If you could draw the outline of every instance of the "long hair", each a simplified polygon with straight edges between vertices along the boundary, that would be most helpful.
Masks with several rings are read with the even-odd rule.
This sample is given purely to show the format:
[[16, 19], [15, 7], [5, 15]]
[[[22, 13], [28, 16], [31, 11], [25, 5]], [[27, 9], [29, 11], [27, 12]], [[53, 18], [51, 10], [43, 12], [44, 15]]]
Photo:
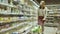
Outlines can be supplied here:
[[43, 6], [42, 8], [42, 4], [45, 4], [45, 1], [41, 1], [40, 3], [40, 7], [38, 8], [42, 9], [46, 8]]
[[41, 7], [40, 5], [39, 9], [44, 9], [46, 7]]

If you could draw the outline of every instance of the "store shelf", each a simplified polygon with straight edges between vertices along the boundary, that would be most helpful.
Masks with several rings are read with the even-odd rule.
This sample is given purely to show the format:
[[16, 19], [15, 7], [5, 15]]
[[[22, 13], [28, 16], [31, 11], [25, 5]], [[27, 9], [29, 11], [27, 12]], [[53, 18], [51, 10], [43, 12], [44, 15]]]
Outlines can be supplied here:
[[35, 2], [32, 0], [30, 0], [32, 3], [38, 7], [40, 6]]
[[43, 25], [50, 27], [57, 27], [58, 25], [58, 23], [46, 23]]
[[[35, 11], [37, 11], [37, 9], [36, 8], [38, 8], [37, 3], [34, 2], [34, 1], [31, 2], [31, 0], [26, 0], [26, 1], [25, 0], [17, 0], [15, 1], [15, 0], [0, 0], [0, 25], [2, 26], [0, 27], [0, 34], [6, 34], [8, 32], [9, 34], [16, 31], [23, 34], [26, 34], [31, 31], [30, 30], [31, 30], [32, 26], [34, 26], [33, 23], [36, 25], [35, 21], [37, 21], [37, 16], [36, 15], [38, 14]], [[16, 18], [16, 19], [13, 19]], [[32, 4], [32, 3], [34, 3]], [[22, 27], [20, 28], [20, 27]], [[21, 29], [21, 28], [23, 28]], [[5, 2], [6, 2], [6, 3]]]
[[45, 5], [48, 6], [60, 6], [60, 4], [56, 4], [54, 5]]
[[47, 16], [52, 16], [57, 17], [55, 16], [60, 16], [60, 15], [49, 15]]
[[34, 15], [28, 14], [24, 14], [12, 13], [0, 13], [1, 16], [36, 16]]
[[16, 6], [4, 3], [1, 3], [0, 1], [0, 5], [7, 6], [7, 7], [16, 8]]
[[16, 22], [20, 22], [18, 21], [13, 21], [9, 22], [0, 22], [0, 26], [3, 25], [10, 24]]
[[32, 11], [27, 9], [22, 9], [22, 10], [27, 12]]
[[16, 22], [18, 22], [25, 21], [30, 19], [30, 20], [32, 19], [28, 18], [26, 19], [22, 19], [11, 21], [8, 22], [4, 21], [0, 21], [1, 26], [3, 24], [11, 23]]
[[8, 29], [4, 29], [0, 30], [0, 32], [3, 32], [16, 28], [25, 24], [26, 23], [28, 22], [23, 22], [25, 23], [21, 23], [15, 26], [7, 28]]
[[23, 16], [23, 14], [0, 14], [0, 15], [4, 17], [7, 16], [13, 16], [11, 17], [16, 16]]
[[32, 30], [30, 29], [25, 32], [21, 34], [27, 34]]
[[30, 32], [30, 30], [28, 30], [24, 33], [22, 34], [26, 34]]
[[2, 16], [34, 16], [36, 15], [26, 14], [14, 14], [10, 13], [12, 14], [0, 14]]
[[27, 26], [29, 27], [25, 27], [23, 28], [18, 31], [20, 33], [22, 33], [30, 29], [32, 26]]

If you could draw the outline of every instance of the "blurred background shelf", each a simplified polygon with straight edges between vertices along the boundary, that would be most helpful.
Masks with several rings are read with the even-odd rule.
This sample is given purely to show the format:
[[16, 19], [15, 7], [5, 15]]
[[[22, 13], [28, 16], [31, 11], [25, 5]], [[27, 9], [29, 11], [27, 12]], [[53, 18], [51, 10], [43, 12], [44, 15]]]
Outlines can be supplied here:
[[38, 3], [36, 3], [32, 0], [33, 1], [29, 0], [0, 0], [0, 34], [11, 34], [15, 32], [16, 33], [17, 32], [22, 34], [26, 33], [25, 34], [29, 33], [33, 26], [34, 26], [38, 25], [36, 23], [38, 22], [36, 22], [38, 18], [37, 19], [37, 14], [38, 6], [36, 4]]

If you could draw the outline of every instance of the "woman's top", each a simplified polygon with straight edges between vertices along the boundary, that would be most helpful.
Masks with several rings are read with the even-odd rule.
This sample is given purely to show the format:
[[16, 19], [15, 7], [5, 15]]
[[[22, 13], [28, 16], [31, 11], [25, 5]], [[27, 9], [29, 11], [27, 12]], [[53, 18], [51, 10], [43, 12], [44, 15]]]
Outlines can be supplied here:
[[47, 8], [46, 6], [44, 9], [38, 9], [38, 16], [44, 16], [44, 19], [46, 19], [48, 9]]

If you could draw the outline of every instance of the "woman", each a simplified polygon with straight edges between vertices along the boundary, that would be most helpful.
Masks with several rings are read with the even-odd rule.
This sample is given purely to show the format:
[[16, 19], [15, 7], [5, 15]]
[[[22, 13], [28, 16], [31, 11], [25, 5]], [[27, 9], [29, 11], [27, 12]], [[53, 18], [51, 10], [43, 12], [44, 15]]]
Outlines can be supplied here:
[[[44, 31], [44, 21], [46, 20], [47, 10], [48, 10], [46, 6], [45, 8], [45, 3], [46, 2], [42, 1], [41, 0], [40, 5], [38, 12], [38, 25], [42, 26], [42, 32]], [[42, 34], [43, 34], [44, 33], [42, 33]]]

